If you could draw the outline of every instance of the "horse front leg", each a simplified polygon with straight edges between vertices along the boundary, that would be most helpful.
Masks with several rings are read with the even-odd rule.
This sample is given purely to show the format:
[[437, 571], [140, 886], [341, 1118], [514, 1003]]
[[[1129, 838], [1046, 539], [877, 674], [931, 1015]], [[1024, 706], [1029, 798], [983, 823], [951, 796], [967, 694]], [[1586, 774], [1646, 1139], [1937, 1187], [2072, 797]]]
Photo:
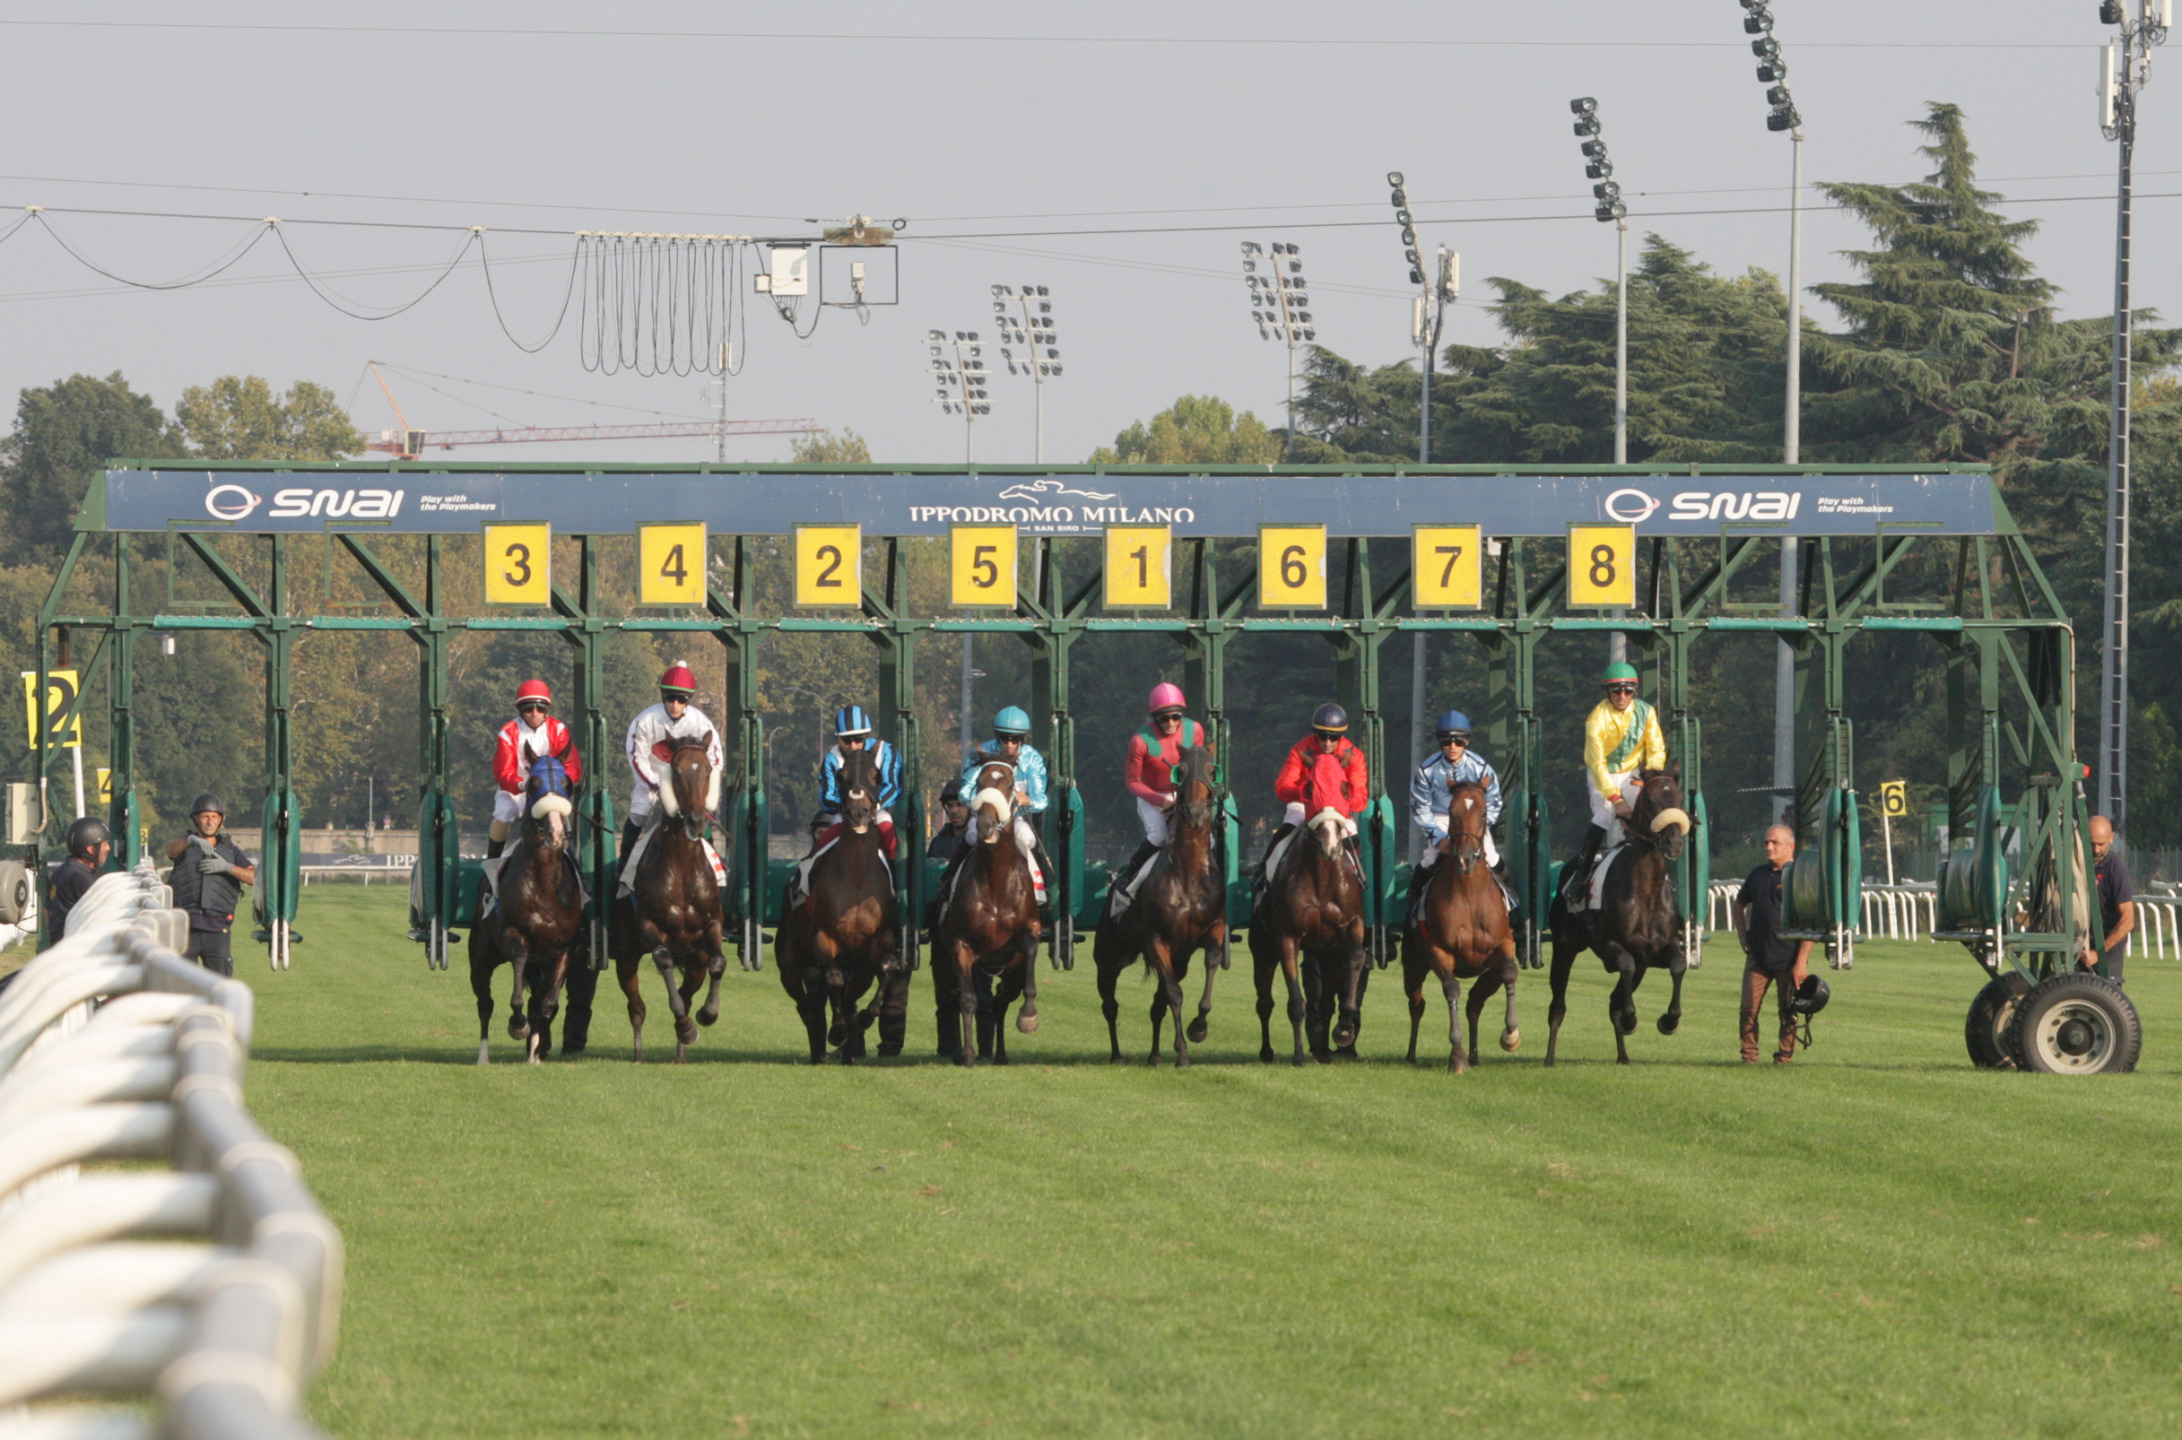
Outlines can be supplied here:
[[[1023, 932], [1021, 943], [1021, 982], [1022, 1005], [1015, 1023], [1019, 1032], [1026, 1035], [1037, 1033], [1040, 1019], [1037, 1009], [1036, 960], [1041, 937], [1041, 928], [1034, 923]], [[1001, 1010], [1001, 1018], [1005, 1020], [1005, 1006]]]
[[721, 987], [725, 971], [724, 940], [721, 926], [715, 922], [707, 931], [704, 950], [708, 957], [706, 973], [709, 978], [709, 986], [704, 1006], [697, 1012], [696, 1019], [700, 1025], [710, 1028], [719, 1018]]
[[1194, 1043], [1202, 1043], [1208, 1036], [1214, 984], [1218, 969], [1216, 948], [1207, 947], [1205, 951], [1204, 978], [1203, 992], [1197, 1012], [1188, 1029], [1188, 1039]]
[[974, 1067], [978, 1054], [978, 1014], [979, 998], [974, 976], [975, 955], [967, 941], [956, 939], [953, 943], [950, 962], [953, 966], [956, 983], [960, 1046], [957, 1056], [957, 1064], [964, 1068]]
[[524, 1040], [531, 1034], [525, 1006], [524, 984], [528, 955], [527, 941], [521, 932], [509, 928], [502, 931], [501, 948], [511, 968], [511, 992], [508, 1032], [511, 1039]]
[[1406, 1058], [1408, 1063], [1415, 1065], [1422, 1017], [1426, 1007], [1423, 992], [1423, 980], [1431, 968], [1421, 952], [1424, 943], [1413, 930], [1405, 934], [1402, 945], [1403, 989], [1409, 1012], [1411, 1027]]
[[532, 1000], [530, 1063], [541, 1063], [546, 1049], [550, 1044], [551, 1025], [559, 1012], [561, 999], [571, 962], [565, 947], [557, 962], [549, 973], [545, 983], [534, 990]]
[[1344, 974], [1339, 998], [1340, 1017], [1331, 1039], [1336, 1050], [1352, 1052], [1360, 1029], [1360, 1008], [1365, 969], [1369, 963], [1364, 948], [1364, 928], [1360, 922], [1348, 933], [1344, 956]]
[[1549, 1031], [1548, 1048], [1544, 1062], [1549, 1068], [1556, 1063], [1557, 1039], [1566, 1011], [1565, 994], [1572, 964], [1581, 948], [1566, 938], [1557, 926], [1552, 933], [1552, 959], [1549, 974]]
[[[1288, 998], [1288, 1014], [1293, 1034], [1292, 1066], [1301, 1067], [1306, 1063], [1306, 1055], [1315, 1055], [1324, 1063], [1330, 1062], [1331, 1054], [1322, 1044], [1306, 1045], [1306, 1025], [1309, 1009], [1306, 998], [1300, 942], [1296, 936], [1284, 935], [1278, 939], [1278, 962], [1286, 983]], [[1314, 1040], [1324, 1038], [1314, 1032]]]
[[1669, 1007], [1657, 1020], [1658, 1032], [1665, 1037], [1676, 1033], [1680, 1023], [1682, 1010], [1681, 1000], [1686, 964], [1682, 947], [1678, 942], [1671, 952], [1672, 957], [1668, 966], [1672, 983]]
[[1171, 1010], [1176, 1028], [1177, 1066], [1187, 1065], [1186, 1038], [1183, 1033], [1184, 1020], [1180, 988], [1173, 971], [1174, 958], [1170, 947], [1164, 938], [1156, 935], [1147, 938], [1144, 954], [1154, 973], [1155, 989], [1149, 1007], [1152, 1038], [1147, 1062], [1156, 1067], [1162, 1058], [1162, 1037], [1165, 1020]]
[[1272, 996], [1272, 976], [1278, 965], [1278, 957], [1265, 949], [1254, 930], [1251, 937], [1253, 981], [1257, 998], [1256, 1010], [1261, 1026], [1261, 1042], [1260, 1059], [1262, 1063], [1271, 1064], [1276, 1058], [1271, 1039], [1270, 1020], [1274, 1007]]
[[1463, 1074], [1470, 1068], [1462, 1038], [1461, 983], [1452, 963], [1440, 975], [1449, 1015], [1451, 1051], [1448, 1069], [1454, 1074]]
[[617, 980], [626, 997], [628, 1017], [632, 1028], [633, 1050], [632, 1061], [640, 1064], [643, 1058], [641, 1038], [643, 1026], [648, 1012], [642, 997], [640, 984], [641, 964], [635, 957], [616, 958], [615, 964]]
[[481, 953], [481, 946], [473, 940], [471, 951], [471, 979], [480, 1029], [480, 1044], [477, 1063], [481, 1066], [489, 1065], [489, 1025], [494, 1006], [490, 985], [491, 973], [497, 962], [489, 953]]
[[1609, 942], [1604, 947], [1606, 959], [1616, 970], [1616, 984], [1608, 1000], [1609, 1015], [1617, 1047], [1617, 1063], [1625, 1065], [1630, 1063], [1626, 1047], [1626, 1037], [1636, 1029], [1637, 1017], [1634, 994], [1641, 972], [1633, 956], [1621, 944]]
[[1110, 1048], [1110, 1064], [1121, 1064], [1124, 1060], [1118, 1038], [1118, 1019], [1119, 1007], [1116, 986], [1121, 968], [1125, 961], [1109, 963], [1109, 958], [1095, 953], [1096, 980], [1102, 1013], [1109, 1030]]
[[1506, 993], [1506, 1009], [1504, 1030], [1499, 1043], [1504, 1052], [1512, 1053], [1521, 1047], [1521, 1033], [1517, 1022], [1516, 989], [1519, 967], [1512, 936], [1507, 942], [1501, 955], [1501, 981]]

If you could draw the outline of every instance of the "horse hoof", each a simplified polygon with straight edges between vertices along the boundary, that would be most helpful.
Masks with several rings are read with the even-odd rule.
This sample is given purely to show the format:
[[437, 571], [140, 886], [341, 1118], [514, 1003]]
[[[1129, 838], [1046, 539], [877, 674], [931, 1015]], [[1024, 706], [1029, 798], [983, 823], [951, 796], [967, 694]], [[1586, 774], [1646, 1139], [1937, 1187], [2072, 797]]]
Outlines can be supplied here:
[[899, 1041], [892, 1041], [882, 1040], [877, 1049], [878, 1058], [892, 1058], [899, 1057], [903, 1051], [903, 1043]]
[[489, 1066], [489, 1042], [481, 1041], [478, 1054], [477, 1065], [482, 1066]]
[[1310, 1057], [1317, 1063], [1323, 1065], [1330, 1065], [1334, 1058], [1332, 1050], [1313, 1050]]
[[1206, 1040], [1208, 1033], [1208, 1023], [1206, 1017], [1199, 1015], [1189, 1026], [1186, 1033], [1188, 1040], [1192, 1043], [1202, 1043]]
[[1125, 1057], [1117, 1052], [1110, 1055], [1109, 1065], [1121, 1065], [1126, 1063]]
[[1187, 1052], [1176, 1055], [1175, 1065], [1177, 1069], [1189, 1068], [1192, 1062]]
[[700, 1026], [711, 1027], [716, 1023], [719, 1016], [719, 1005], [709, 1004], [697, 1011], [696, 1018]]
[[678, 1043], [674, 1064], [681, 1065], [686, 1063], [686, 1044]]
[[1261, 1063], [1270, 1064], [1274, 1063], [1277, 1055], [1270, 1045], [1262, 1046], [1259, 1056]]
[[1353, 1042], [1347, 1044], [1339, 1045], [1334, 1050], [1334, 1057], [1345, 1060], [1355, 1060], [1359, 1058]]
[[1658, 1031], [1662, 1036], [1670, 1036], [1676, 1033], [1679, 1025], [1679, 1017], [1669, 1013], [1660, 1015], [1656, 1023]]
[[828, 1033], [828, 1045], [838, 1048], [846, 1042], [846, 1025], [839, 1020], [835, 1020], [829, 1028]]
[[1357, 1032], [1356, 1027], [1345, 1024], [1336, 1028], [1332, 1037], [1334, 1049], [1343, 1052], [1353, 1052]]
[[1306, 1058], [1302, 1053], [1298, 1053], [1292, 1059], [1291, 1063], [1294, 1068], [1303, 1068], [1306, 1063]]
[[1632, 1005], [1628, 1010], [1616, 1013], [1613, 1018], [1617, 1030], [1623, 1035], [1632, 1034], [1637, 1027], [1638, 1019], [1635, 1009]]
[[508, 1033], [511, 1039], [523, 1040], [529, 1035], [529, 1028], [527, 1018], [521, 1015], [511, 1015], [507, 1023]]
[[1018, 1015], [1016, 1022], [1016, 1027], [1020, 1033], [1027, 1035], [1037, 1033], [1041, 1019], [1037, 1014], [1025, 1012]]
[[1522, 1042], [1521, 1034], [1518, 1028], [1510, 1027], [1503, 1032], [1499, 1042], [1503, 1051], [1511, 1053], [1519, 1049]]
[[676, 1029], [678, 1047], [685, 1047], [697, 1039], [697, 1028], [693, 1021], [685, 1018], [677, 1022]]

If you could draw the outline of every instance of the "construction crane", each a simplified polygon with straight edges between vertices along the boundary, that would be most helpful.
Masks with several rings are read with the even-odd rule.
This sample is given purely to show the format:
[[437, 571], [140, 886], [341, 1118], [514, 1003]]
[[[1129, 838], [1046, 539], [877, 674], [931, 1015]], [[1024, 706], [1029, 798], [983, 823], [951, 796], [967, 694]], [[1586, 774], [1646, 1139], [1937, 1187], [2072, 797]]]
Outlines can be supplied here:
[[417, 460], [427, 448], [450, 449], [458, 446], [591, 440], [596, 441], [665, 438], [715, 438], [721, 447], [721, 460], [728, 435], [814, 434], [821, 428], [817, 419], [729, 420], [725, 416], [707, 421], [692, 420], [642, 424], [545, 427], [505, 426], [489, 429], [427, 431], [411, 428], [375, 361], [370, 367], [392, 409], [399, 428], [379, 430], [376, 440], [367, 442], [367, 450], [391, 454], [398, 460]]

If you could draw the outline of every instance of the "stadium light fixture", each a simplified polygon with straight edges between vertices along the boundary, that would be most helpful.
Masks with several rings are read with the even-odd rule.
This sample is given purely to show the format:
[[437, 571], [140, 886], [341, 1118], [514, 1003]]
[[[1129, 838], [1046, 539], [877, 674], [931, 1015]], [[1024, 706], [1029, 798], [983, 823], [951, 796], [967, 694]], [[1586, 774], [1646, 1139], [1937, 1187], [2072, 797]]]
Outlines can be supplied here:
[[997, 284], [991, 287], [1001, 355], [1010, 375], [1028, 375], [1036, 385], [1035, 461], [1043, 463], [1043, 390], [1047, 379], [1061, 375], [1061, 366], [1048, 286], [1027, 284], [1019, 288]]

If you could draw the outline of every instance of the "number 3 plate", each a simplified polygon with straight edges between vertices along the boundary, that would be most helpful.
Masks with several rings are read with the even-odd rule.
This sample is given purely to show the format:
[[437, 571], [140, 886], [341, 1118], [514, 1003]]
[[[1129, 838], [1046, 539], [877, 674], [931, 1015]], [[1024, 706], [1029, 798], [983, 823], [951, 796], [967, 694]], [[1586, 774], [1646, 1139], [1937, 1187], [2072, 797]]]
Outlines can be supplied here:
[[1635, 569], [1636, 547], [1633, 525], [1571, 525], [1569, 529], [1568, 603], [1573, 607], [1633, 607], [1635, 603]]
[[485, 597], [488, 603], [545, 607], [551, 603], [550, 552], [550, 525], [541, 523], [484, 526]]

